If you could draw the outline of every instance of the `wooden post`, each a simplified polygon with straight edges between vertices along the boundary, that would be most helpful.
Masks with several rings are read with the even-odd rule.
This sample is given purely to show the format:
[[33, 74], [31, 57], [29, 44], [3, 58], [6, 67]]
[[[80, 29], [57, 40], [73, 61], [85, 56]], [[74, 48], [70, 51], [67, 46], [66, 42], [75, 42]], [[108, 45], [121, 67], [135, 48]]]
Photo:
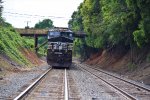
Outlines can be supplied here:
[[36, 54], [38, 50], [37, 46], [38, 48], [38, 37], [35, 33], [34, 35], [35, 41], [35, 50]]

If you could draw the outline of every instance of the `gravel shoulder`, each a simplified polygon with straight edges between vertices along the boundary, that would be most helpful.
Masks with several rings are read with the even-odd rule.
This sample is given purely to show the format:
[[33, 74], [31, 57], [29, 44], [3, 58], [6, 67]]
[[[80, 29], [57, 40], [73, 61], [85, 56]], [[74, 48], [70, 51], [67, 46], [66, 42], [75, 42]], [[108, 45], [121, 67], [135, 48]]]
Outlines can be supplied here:
[[31, 69], [21, 70], [13, 72], [7, 72], [7, 74], [3, 77], [4, 78], [0, 80], [0, 99], [4, 100], [5, 99], [12, 99], [16, 97], [18, 93], [19, 94], [22, 91], [32, 82], [42, 74], [40, 73], [42, 73], [47, 70], [50, 66], [46, 65], [48, 64], [43, 64], [43, 65], [36, 67], [35, 67]]
[[123, 100], [125, 99], [121, 94], [116, 91], [112, 90], [113, 89], [109, 87], [104, 83], [98, 79], [91, 75], [86, 72], [83, 71], [74, 65], [74, 67], [73, 65], [70, 69], [70, 72], [76, 83], [81, 97], [81, 100]]

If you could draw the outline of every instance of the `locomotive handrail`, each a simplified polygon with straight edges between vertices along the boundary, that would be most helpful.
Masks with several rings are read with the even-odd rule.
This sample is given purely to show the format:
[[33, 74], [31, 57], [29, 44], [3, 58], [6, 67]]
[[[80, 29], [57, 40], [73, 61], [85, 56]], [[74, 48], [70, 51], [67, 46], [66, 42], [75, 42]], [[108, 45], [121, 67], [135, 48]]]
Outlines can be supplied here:
[[39, 46], [34, 49], [37, 49], [45, 45], [48, 41], [47, 39], [45, 42], [44, 42]]

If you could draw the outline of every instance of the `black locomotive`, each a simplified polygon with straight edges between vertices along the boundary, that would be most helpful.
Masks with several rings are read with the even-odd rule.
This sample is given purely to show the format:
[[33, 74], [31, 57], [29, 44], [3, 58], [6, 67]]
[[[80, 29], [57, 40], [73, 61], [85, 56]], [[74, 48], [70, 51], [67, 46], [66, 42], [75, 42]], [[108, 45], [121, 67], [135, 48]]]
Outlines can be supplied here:
[[72, 61], [72, 55], [73, 41], [74, 37], [73, 36], [73, 32], [71, 31], [67, 28], [52, 28], [54, 29], [50, 29], [48, 32], [48, 42], [47, 57], [47, 63], [53, 67], [68, 67], [68, 69], [70, 65], [71, 67]]

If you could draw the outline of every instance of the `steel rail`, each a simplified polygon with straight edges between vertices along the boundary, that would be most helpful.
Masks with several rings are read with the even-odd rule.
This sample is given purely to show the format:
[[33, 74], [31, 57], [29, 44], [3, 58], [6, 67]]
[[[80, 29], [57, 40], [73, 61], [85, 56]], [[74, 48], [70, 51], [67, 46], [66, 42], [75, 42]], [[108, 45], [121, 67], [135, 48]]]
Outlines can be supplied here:
[[67, 73], [65, 68], [65, 100], [68, 100], [69, 99], [68, 94], [68, 86], [67, 77]]
[[45, 76], [47, 75], [50, 70], [52, 70], [52, 68], [50, 68], [36, 80], [22, 92], [16, 97], [12, 100], [19, 100], [26, 96], [29, 92], [30, 91], [34, 88], [32, 87], [35, 87], [35, 85], [37, 85], [44, 77]]
[[[121, 77], [116, 76], [112, 74], [101, 70], [96, 68], [92, 68], [92, 69], [96, 70], [105, 74], [116, 78], [125, 82], [133, 85], [147, 91], [150, 92], [150, 88], [145, 87], [145, 86], [134, 83], [131, 81], [127, 81], [129, 80], [124, 79]], [[85, 65], [87, 66], [90, 68], [92, 67], [89, 67], [89, 65]]]
[[120, 89], [114, 85], [105, 80], [93, 73], [92, 73], [86, 69], [82, 67], [79, 65], [81, 69], [82, 69], [93, 75], [101, 80], [105, 83], [112, 87], [118, 91], [124, 96], [132, 100], [139, 100], [137, 98], [124, 91]]

